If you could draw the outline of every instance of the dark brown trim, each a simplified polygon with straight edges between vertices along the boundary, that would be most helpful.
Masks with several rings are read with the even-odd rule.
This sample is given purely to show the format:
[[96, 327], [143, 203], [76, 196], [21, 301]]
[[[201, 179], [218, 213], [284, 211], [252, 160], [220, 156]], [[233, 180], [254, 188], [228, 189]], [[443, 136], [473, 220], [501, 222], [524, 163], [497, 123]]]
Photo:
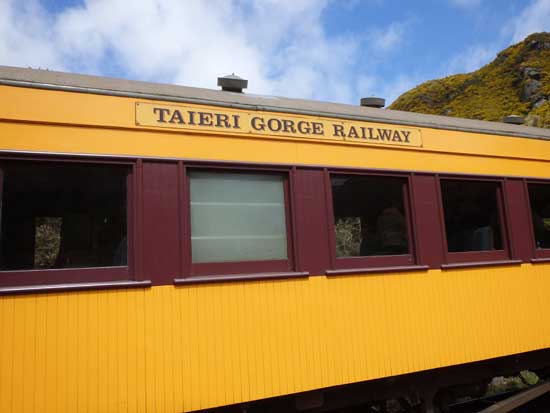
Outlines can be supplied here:
[[117, 281], [127, 281], [131, 280], [129, 267], [125, 266], [114, 266], [112, 267], [98, 267], [76, 268], [44, 269], [17, 270], [3, 271], [0, 272], [0, 286], [9, 287], [24, 285], [35, 285], [54, 284], [77, 283], [106, 282]]
[[429, 266], [425, 265], [411, 265], [407, 266], [396, 266], [380, 267], [358, 268], [343, 269], [333, 270], [327, 270], [325, 274], [328, 276], [349, 275], [360, 274], [387, 273], [394, 272], [406, 272], [425, 271], [429, 270]]
[[131, 167], [131, 171], [127, 175], [127, 188], [126, 207], [127, 215], [126, 219], [127, 225], [127, 263], [129, 270], [129, 274], [134, 274], [134, 279], [138, 279], [136, 277], [136, 231], [139, 231], [138, 226], [136, 223], [136, 195], [137, 191], [136, 174], [136, 166], [134, 163]]
[[179, 161], [181, 172], [180, 174], [181, 184], [179, 189], [181, 202], [180, 219], [180, 225], [182, 229], [181, 236], [182, 252], [182, 270], [181, 277], [191, 274], [192, 258], [191, 231], [190, 187], [187, 166], [186, 162]]
[[305, 169], [297, 168], [295, 172], [293, 205], [296, 216], [296, 234], [295, 243], [299, 260], [295, 271], [308, 271], [314, 275], [324, 274], [325, 270], [330, 267], [330, 261], [329, 236], [327, 223], [324, 170]]
[[135, 231], [134, 232], [134, 237], [133, 241], [134, 249], [133, 255], [134, 259], [134, 277], [136, 280], [140, 280], [144, 278], [143, 269], [143, 256], [144, 252], [143, 233], [143, 225], [144, 221], [143, 216], [143, 209], [144, 205], [143, 196], [143, 162], [141, 159], [137, 159], [134, 169], [134, 173], [135, 193], [132, 206], [133, 210]]
[[544, 263], [550, 263], [550, 258], [534, 258], [529, 261], [533, 264]]
[[510, 221], [508, 212], [509, 208], [507, 208], [506, 201], [506, 194], [505, 190], [506, 186], [506, 177], [500, 183], [498, 187], [496, 192], [497, 198], [497, 206], [499, 213], [501, 228], [500, 228], [502, 244], [503, 250], [507, 252], [509, 258], [511, 258], [512, 254], [511, 244], [509, 240], [511, 236]]
[[324, 178], [324, 190], [326, 210], [326, 226], [328, 230], [328, 240], [330, 263], [330, 268], [335, 270], [336, 266], [336, 244], [334, 222], [334, 212], [331, 181], [330, 176], [329, 168], [324, 168], [323, 172]]
[[186, 187], [186, 171], [182, 161], [178, 161], [177, 165], [178, 169], [177, 191], [178, 195], [178, 205], [179, 217], [178, 221], [179, 235], [179, 243], [180, 259], [178, 276], [183, 277], [188, 271], [190, 260], [190, 232], [187, 224], [185, 223], [189, 222], [189, 204], [186, 202], [188, 194]]
[[410, 266], [414, 264], [414, 257], [410, 254], [404, 254], [400, 255], [389, 255], [367, 256], [337, 257], [335, 259], [335, 269], [341, 269], [368, 268], [372, 267], [376, 268], [381, 267], [395, 267]]
[[56, 284], [50, 284], [29, 285], [10, 287], [0, 287], [0, 296], [13, 295], [60, 292], [83, 291], [97, 290], [114, 289], [143, 288], [147, 288], [152, 286], [152, 282], [148, 280], [143, 280], [139, 281], [116, 281], [100, 282]]
[[530, 243], [532, 248], [533, 258], [538, 258], [542, 259], [546, 258], [550, 258], [550, 248], [537, 248], [536, 241], [533, 216], [532, 212], [531, 199], [529, 189], [529, 184], [538, 185], [548, 185], [550, 189], [550, 183], [546, 181], [527, 179], [524, 180], [526, 199], [526, 207], [528, 216], [531, 239]]
[[524, 179], [515, 179], [505, 178], [505, 195], [508, 214], [507, 216], [509, 224], [510, 232], [511, 259], [520, 259], [528, 263], [534, 256], [534, 237], [532, 234], [532, 222], [528, 213], [528, 200], [526, 197], [526, 187]]
[[292, 271], [292, 267], [289, 259], [282, 259], [280, 260], [268, 260], [246, 261], [225, 262], [191, 263], [191, 276], [203, 276], [215, 274], [239, 274], [256, 273], [279, 272], [285, 272]]
[[428, 265], [432, 268], [439, 268], [444, 259], [443, 243], [441, 227], [438, 192], [436, 177], [435, 175], [419, 174], [413, 174], [411, 178], [413, 214], [415, 227], [414, 233], [418, 236], [414, 239], [417, 243], [416, 248], [418, 260], [416, 264], [423, 265]]
[[[286, 220], [287, 242], [288, 256], [292, 258], [293, 266], [295, 270], [300, 271], [302, 270], [301, 259], [298, 249], [299, 242], [298, 227], [297, 202], [298, 197], [296, 180], [297, 178], [297, 169], [294, 165], [289, 172], [288, 183], [288, 189], [284, 192], [285, 204], [285, 208], [288, 208], [289, 219]], [[292, 242], [288, 242], [289, 237]]]
[[409, 225], [407, 227], [409, 243], [409, 252], [412, 257], [415, 264], [424, 264], [420, 261], [421, 253], [421, 248], [417, 222], [418, 220], [418, 215], [417, 204], [415, 200], [415, 196], [414, 173], [411, 173], [407, 178], [407, 184], [406, 188], [403, 188], [404, 192], [404, 202], [407, 202], [405, 207], [408, 212], [408, 221]]
[[453, 269], [466, 268], [477, 267], [498, 266], [519, 265], [523, 264], [521, 260], [499, 260], [497, 261], [488, 261], [468, 262], [454, 263], [446, 264], [442, 264], [441, 269]]
[[142, 256], [143, 274], [156, 285], [171, 285], [174, 275], [179, 273], [182, 251], [179, 246], [181, 237], [178, 224], [180, 219], [178, 181], [178, 164], [174, 162], [170, 163], [148, 162], [143, 162], [143, 219], [142, 238], [144, 247]]
[[178, 278], [174, 279], [174, 285], [190, 285], [195, 284], [218, 283], [224, 282], [247, 281], [259, 281], [285, 279], [306, 278], [310, 276], [309, 272], [275, 272], [271, 273], [267, 272], [265, 273], [243, 274], [211, 275], [207, 276], [193, 276], [186, 278]]

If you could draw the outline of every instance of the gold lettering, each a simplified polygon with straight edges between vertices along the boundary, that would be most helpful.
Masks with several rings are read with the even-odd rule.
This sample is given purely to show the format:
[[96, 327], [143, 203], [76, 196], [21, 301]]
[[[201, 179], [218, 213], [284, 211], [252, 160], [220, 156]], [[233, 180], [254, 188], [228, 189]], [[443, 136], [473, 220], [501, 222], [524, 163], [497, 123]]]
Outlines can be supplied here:
[[333, 136], [337, 136], [346, 137], [345, 133], [344, 132], [344, 127], [343, 125], [333, 124]]
[[389, 142], [391, 139], [391, 130], [387, 129], [381, 129], [379, 128], [377, 129], [380, 140], [385, 141], [383, 140], [387, 140]]
[[253, 117], [251, 120], [251, 124], [252, 128], [256, 130], [261, 131], [265, 130], [265, 126], [264, 119], [260, 117]]
[[202, 126], [213, 126], [213, 118], [211, 113], [205, 112], [198, 112], [199, 118], [199, 125]]
[[169, 123], [174, 123], [185, 124], [181, 112], [178, 110], [174, 110], [174, 111], [171, 118], [170, 119]]
[[302, 134], [310, 134], [311, 132], [311, 128], [308, 121], [299, 121], [297, 124], [298, 131]]
[[402, 142], [401, 136], [400, 135], [398, 131], [396, 131], [398, 130], [394, 131], [394, 133], [392, 141]]
[[217, 127], [221, 127], [230, 128], [229, 117], [228, 115], [224, 114], [216, 113], [215, 115], [216, 119], [216, 123], [215, 126]]
[[357, 138], [359, 137], [357, 133], [356, 128], [354, 126], [350, 126], [348, 133], [348, 137], [353, 138]]
[[169, 109], [155, 107], [153, 110], [153, 113], [159, 115], [159, 117], [157, 120], [157, 122], [161, 122], [166, 123], [165, 117], [163, 116], [168, 115], [169, 115], [170, 112]]

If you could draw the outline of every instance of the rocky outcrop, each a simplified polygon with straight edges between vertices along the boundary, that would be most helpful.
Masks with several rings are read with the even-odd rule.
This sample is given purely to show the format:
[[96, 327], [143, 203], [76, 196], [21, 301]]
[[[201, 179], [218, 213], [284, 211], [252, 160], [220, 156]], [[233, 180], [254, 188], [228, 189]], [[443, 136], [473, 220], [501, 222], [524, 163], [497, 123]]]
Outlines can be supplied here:
[[408, 111], [494, 121], [501, 121], [503, 117], [512, 114], [524, 116], [529, 125], [550, 128], [550, 33], [537, 33], [529, 36], [523, 41], [500, 52], [493, 61], [475, 72], [455, 75], [426, 82], [401, 95], [389, 108]]

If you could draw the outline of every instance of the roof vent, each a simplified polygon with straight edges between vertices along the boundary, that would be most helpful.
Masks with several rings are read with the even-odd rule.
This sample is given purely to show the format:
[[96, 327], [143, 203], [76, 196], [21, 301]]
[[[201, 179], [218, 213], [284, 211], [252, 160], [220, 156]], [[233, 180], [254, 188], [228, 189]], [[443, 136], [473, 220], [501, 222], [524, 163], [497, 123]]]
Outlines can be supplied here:
[[223, 91], [242, 93], [244, 88], [245, 90], [248, 85], [248, 80], [242, 78], [238, 76], [233, 73], [233, 74], [222, 77], [218, 77], [217, 81], [217, 85], [221, 87]]
[[512, 124], [521, 125], [524, 123], [524, 119], [522, 116], [514, 115], [508, 115], [503, 118], [503, 122], [505, 123]]
[[367, 97], [365, 98], [361, 98], [360, 103], [360, 105], [366, 107], [379, 108], [383, 108], [385, 105], [385, 100], [384, 98], [374, 97]]

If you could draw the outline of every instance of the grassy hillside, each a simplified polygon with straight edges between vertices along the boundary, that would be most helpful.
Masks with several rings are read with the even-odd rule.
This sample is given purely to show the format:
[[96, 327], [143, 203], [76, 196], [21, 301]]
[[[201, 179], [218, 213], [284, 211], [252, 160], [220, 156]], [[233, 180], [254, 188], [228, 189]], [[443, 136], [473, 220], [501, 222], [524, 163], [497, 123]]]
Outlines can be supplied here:
[[389, 108], [398, 110], [494, 121], [501, 121], [503, 117], [512, 114], [525, 116], [527, 125], [550, 128], [550, 33], [537, 33], [529, 36], [523, 41], [504, 50], [498, 54], [495, 60], [475, 72], [455, 75], [426, 82], [401, 95]]

